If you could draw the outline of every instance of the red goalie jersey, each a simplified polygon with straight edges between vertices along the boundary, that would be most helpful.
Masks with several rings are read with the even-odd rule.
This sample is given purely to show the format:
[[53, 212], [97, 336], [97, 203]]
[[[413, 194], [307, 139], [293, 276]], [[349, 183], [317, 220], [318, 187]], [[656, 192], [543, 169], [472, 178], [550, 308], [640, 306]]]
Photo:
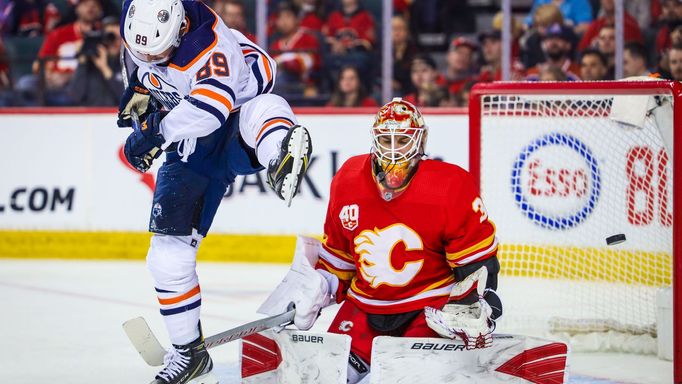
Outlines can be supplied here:
[[471, 176], [458, 166], [435, 160], [422, 160], [416, 173], [402, 194], [387, 202], [380, 196], [372, 173], [370, 155], [360, 155], [348, 160], [333, 179], [325, 226], [325, 239], [317, 268], [324, 269], [339, 277], [340, 285], [336, 301], [350, 300], [366, 313], [385, 314], [400, 313], [422, 309], [426, 306], [441, 307], [447, 300], [454, 283], [453, 268], [494, 256], [498, 250], [494, 224], [489, 219]]

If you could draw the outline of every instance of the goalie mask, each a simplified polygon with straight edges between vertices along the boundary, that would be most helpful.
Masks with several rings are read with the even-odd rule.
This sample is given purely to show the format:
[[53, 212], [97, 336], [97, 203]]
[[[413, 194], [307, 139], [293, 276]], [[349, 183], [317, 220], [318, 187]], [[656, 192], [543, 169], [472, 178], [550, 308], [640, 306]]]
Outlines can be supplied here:
[[150, 64], [160, 64], [168, 61], [172, 55], [174, 50], [179, 46], [181, 40], [183, 27], [186, 25], [184, 8], [180, 0], [132, 0], [122, 20], [122, 35], [129, 52], [138, 59]]
[[406, 188], [417, 168], [419, 162], [424, 153], [427, 131], [422, 115], [414, 105], [399, 98], [395, 98], [382, 107], [377, 114], [372, 129], [373, 143], [372, 152], [373, 172], [383, 198], [388, 201], [395, 197]]

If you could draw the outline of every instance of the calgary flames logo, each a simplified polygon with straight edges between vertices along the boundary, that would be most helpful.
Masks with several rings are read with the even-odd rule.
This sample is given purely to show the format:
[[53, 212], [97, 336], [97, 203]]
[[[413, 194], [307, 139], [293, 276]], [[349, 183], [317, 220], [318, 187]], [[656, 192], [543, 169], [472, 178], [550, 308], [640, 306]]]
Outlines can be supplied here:
[[359, 271], [362, 276], [374, 289], [383, 284], [394, 286], [405, 286], [417, 275], [423, 264], [423, 260], [405, 262], [401, 269], [394, 268], [391, 258], [393, 250], [398, 243], [403, 242], [406, 251], [423, 249], [423, 242], [415, 231], [403, 224], [395, 224], [383, 229], [366, 230], [361, 232], [354, 240], [355, 246], [355, 251], [359, 256]]

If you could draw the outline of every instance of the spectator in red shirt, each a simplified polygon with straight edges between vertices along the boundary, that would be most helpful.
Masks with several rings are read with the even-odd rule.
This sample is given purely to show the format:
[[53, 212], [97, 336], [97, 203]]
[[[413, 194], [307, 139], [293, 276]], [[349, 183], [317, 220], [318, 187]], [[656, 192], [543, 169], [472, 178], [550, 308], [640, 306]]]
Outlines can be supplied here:
[[8, 60], [2, 40], [0, 35], [0, 107], [14, 105], [14, 101], [16, 98], [12, 92], [11, 87], [11, 83], [9, 75], [9, 65]]
[[59, 10], [53, 3], [46, 0], [16, 0], [10, 2], [4, 9], [0, 6], [0, 12], [5, 14], [0, 17], [5, 19], [4, 23], [0, 22], [0, 30], [10, 35], [21, 36], [39, 36], [47, 33], [52, 30], [59, 21], [61, 17]]
[[658, 22], [659, 27], [655, 45], [656, 52], [662, 54], [671, 46], [670, 31], [673, 30], [676, 25], [682, 23], [682, 0], [662, 0], [661, 5], [661, 13]]
[[215, 10], [227, 26], [237, 30], [243, 34], [250, 40], [255, 43], [256, 41], [256, 36], [247, 29], [247, 26], [245, 14], [245, 8], [244, 3], [240, 0], [226, 0], [226, 1], [214, 4]]
[[400, 15], [395, 15], [392, 19], [393, 60], [393, 91], [395, 95], [403, 95], [412, 91], [411, 74], [411, 63], [413, 59], [418, 53], [418, 48], [410, 36], [408, 23], [404, 16]]
[[333, 54], [341, 55], [351, 51], [371, 51], [375, 42], [375, 24], [372, 15], [366, 10], [361, 7], [358, 0], [341, 0], [341, 9], [333, 12], [329, 16], [325, 25], [323, 31], [330, 46]]
[[[502, 80], [502, 56], [501, 33], [498, 29], [492, 31], [479, 34], [479, 40], [484, 63], [480, 70], [477, 81], [486, 82], [498, 81]], [[518, 60], [512, 60], [511, 76], [511, 80], [523, 80], [523, 68], [521, 64]]]
[[357, 68], [350, 66], [346, 66], [341, 69], [339, 74], [337, 83], [330, 100], [327, 106], [344, 107], [374, 107], [378, 106], [375, 100], [368, 95], [366, 90], [361, 81]]
[[452, 98], [461, 91], [466, 84], [476, 78], [477, 72], [475, 66], [475, 56], [478, 46], [475, 42], [465, 37], [459, 37], [452, 40], [446, 57], [447, 67], [445, 73], [445, 77], [449, 93]]
[[0, 36], [0, 90], [10, 89], [11, 85], [9, 75], [9, 62], [4, 46], [3, 42]]
[[580, 66], [571, 60], [572, 46], [574, 39], [573, 29], [559, 24], [554, 24], [547, 29], [542, 40], [542, 48], [545, 55], [545, 61], [528, 70], [527, 75], [527, 80], [539, 80], [539, 75], [545, 67], [551, 66], [559, 68], [564, 71], [568, 80], [579, 80]]
[[411, 76], [414, 87], [416, 91], [404, 97], [405, 100], [417, 106], [425, 106], [429, 107], [446, 106], [450, 104], [447, 91], [438, 84], [439, 73], [435, 61], [429, 56], [424, 54], [420, 54], [413, 59], [411, 69]]
[[[71, 78], [78, 64], [76, 56], [80, 49], [83, 42], [83, 36], [99, 28], [99, 22], [102, 16], [102, 7], [99, 0], [80, 0], [76, 6], [75, 10], [77, 18], [75, 22], [59, 27], [48, 34], [39, 52], [39, 59], [44, 60], [46, 87], [51, 90], [62, 89]], [[40, 63], [34, 62], [34, 72], [38, 72]]]
[[319, 43], [316, 37], [299, 27], [298, 11], [292, 3], [282, 2], [279, 6], [276, 23], [278, 37], [270, 46], [269, 52], [278, 64], [278, 79], [277, 83], [281, 83], [282, 91], [298, 93], [294, 90], [298, 86], [303, 85], [303, 94], [307, 96], [315, 96], [316, 88], [312, 74], [320, 68]]
[[[586, 48], [595, 45], [597, 38], [602, 27], [606, 25], [613, 26], [615, 25], [615, 0], [601, 0], [601, 5], [604, 15], [591, 22], [589, 26], [578, 45], [577, 50], [582, 51]], [[642, 43], [643, 43], [642, 35], [637, 21], [633, 16], [626, 12], [624, 14], [624, 42], [636, 41]]]
[[324, 24], [323, 17], [323, 8], [320, 0], [297, 0], [296, 3], [300, 8], [299, 17], [301, 27], [315, 32], [321, 32]]

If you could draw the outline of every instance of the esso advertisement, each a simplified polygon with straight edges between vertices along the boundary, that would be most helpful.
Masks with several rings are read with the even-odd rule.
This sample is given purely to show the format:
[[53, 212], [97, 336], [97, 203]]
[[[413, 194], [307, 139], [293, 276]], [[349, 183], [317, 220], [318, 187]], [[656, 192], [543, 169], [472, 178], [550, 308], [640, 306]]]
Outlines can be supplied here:
[[[0, 154], [2, 180], [0, 184], [0, 228], [28, 230], [146, 231], [149, 225], [157, 170], [164, 160], [163, 156], [155, 161], [151, 170], [142, 175], [128, 165], [123, 154], [123, 144], [130, 130], [116, 128], [115, 113], [107, 114], [7, 115], [0, 115], [0, 129], [8, 145]], [[331, 179], [346, 160], [352, 156], [369, 152], [371, 145], [370, 127], [373, 121], [372, 114], [316, 115], [299, 113], [298, 120], [311, 131], [313, 154], [299, 193], [294, 199], [290, 208], [274, 194], [266, 182], [266, 172], [238, 177], [225, 194], [209, 232], [245, 234], [322, 234]], [[465, 114], [424, 114], [429, 130], [426, 152], [431, 156], [468, 168], [468, 120]]]
[[535, 139], [521, 151], [514, 163], [511, 174], [511, 184], [516, 204], [534, 224], [551, 229], [566, 229], [580, 224], [593, 212], [600, 195], [601, 182], [600, 169], [594, 154], [586, 144], [569, 134], [552, 133]]
[[606, 247], [606, 237], [617, 234], [626, 234], [627, 241], [617, 247], [621, 249], [656, 251], [669, 251], [671, 242], [672, 206], [672, 177], [669, 161], [655, 128], [647, 126], [643, 130], [626, 129], [608, 119], [500, 117], [490, 121], [483, 120], [481, 144], [481, 194], [491, 219], [497, 226], [497, 234], [501, 242], [578, 247]]

